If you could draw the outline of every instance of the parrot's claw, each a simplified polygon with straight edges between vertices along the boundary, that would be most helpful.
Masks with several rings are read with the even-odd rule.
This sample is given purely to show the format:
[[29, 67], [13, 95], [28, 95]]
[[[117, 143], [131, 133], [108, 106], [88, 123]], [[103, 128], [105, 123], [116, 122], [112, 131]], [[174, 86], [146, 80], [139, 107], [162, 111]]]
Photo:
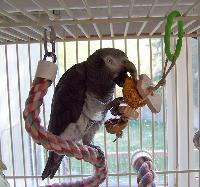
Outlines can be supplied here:
[[101, 160], [105, 160], [104, 152], [102, 151], [100, 147], [92, 144], [89, 145], [89, 146], [97, 150], [98, 152], [98, 156]]
[[106, 109], [109, 110], [114, 107], [116, 108], [117, 107], [123, 102], [123, 97], [119, 97], [117, 98], [116, 98], [110, 102], [106, 105]]
[[114, 108], [114, 106], [110, 111], [113, 116], [116, 116], [121, 114], [118, 112], [118, 108]]
[[118, 109], [120, 105], [123, 101], [123, 98], [121, 97], [117, 97], [119, 98], [116, 98], [108, 104], [107, 108], [108, 106], [108, 108], [111, 112], [111, 114], [115, 116], [120, 115], [119, 111], [118, 110]]

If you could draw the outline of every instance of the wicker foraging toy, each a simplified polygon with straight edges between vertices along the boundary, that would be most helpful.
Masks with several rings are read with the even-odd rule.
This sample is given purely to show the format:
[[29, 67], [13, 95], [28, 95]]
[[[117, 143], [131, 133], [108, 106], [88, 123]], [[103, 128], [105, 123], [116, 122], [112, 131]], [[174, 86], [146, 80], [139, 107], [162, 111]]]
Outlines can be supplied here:
[[146, 74], [141, 74], [143, 75], [139, 75], [139, 80], [136, 81], [130, 77], [127, 78], [123, 87], [123, 96], [124, 100], [128, 105], [134, 109], [137, 109], [146, 105], [146, 103], [152, 113], [156, 113], [160, 112], [161, 108], [161, 96], [153, 92], [156, 90], [153, 90], [154, 86], [151, 80]]
[[123, 92], [123, 97], [125, 102], [131, 107], [135, 109], [137, 109], [137, 108], [145, 106], [146, 103], [145, 102], [141, 96], [140, 95], [137, 89], [137, 82], [133, 79], [130, 77], [128, 77], [125, 81], [122, 92]]

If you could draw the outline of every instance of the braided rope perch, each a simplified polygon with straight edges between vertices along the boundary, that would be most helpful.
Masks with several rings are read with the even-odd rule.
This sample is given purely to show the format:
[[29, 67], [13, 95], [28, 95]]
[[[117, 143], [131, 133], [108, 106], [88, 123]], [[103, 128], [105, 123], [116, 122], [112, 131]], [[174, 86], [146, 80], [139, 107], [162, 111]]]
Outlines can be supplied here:
[[152, 160], [148, 152], [144, 151], [138, 151], [133, 155], [132, 166], [135, 171], [136, 171], [137, 175], [137, 179], [138, 187], [156, 187], [155, 181], [154, 180], [156, 175], [154, 170]]
[[95, 149], [81, 144], [66, 140], [47, 131], [40, 125], [40, 117], [39, 119], [40, 107], [43, 102], [43, 98], [46, 94], [49, 86], [51, 85], [51, 81], [47, 79], [43, 78], [36, 77], [34, 81], [27, 100], [26, 99], [25, 108], [23, 115], [25, 122], [25, 127], [27, 131], [32, 137], [35, 143], [43, 146], [46, 150], [57, 152], [55, 153], [66, 155], [70, 157], [74, 157], [79, 160], [83, 160], [90, 163], [95, 166], [95, 171], [94, 175], [88, 178], [73, 183], [65, 184], [67, 183], [60, 184], [46, 185], [46, 187], [95, 187], [100, 185], [105, 179], [108, 173], [107, 162], [106, 160], [99, 156], [99, 152]]
[[155, 175], [155, 173], [153, 169], [152, 162], [153, 161], [148, 160], [144, 161], [144, 158], [140, 158], [140, 160], [139, 158], [136, 164], [136, 167], [139, 167], [136, 169], [138, 173], [137, 177], [138, 187], [156, 187], [156, 185], [154, 181]]

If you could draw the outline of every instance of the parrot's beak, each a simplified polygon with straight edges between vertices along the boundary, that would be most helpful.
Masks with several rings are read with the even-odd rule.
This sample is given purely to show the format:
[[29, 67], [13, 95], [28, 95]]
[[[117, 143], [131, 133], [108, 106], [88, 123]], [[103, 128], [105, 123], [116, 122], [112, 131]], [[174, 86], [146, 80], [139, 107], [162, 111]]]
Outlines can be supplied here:
[[114, 82], [120, 87], [124, 87], [123, 86], [128, 75], [127, 76], [127, 72], [126, 69], [123, 69], [118, 75], [118, 76], [114, 78]]
[[129, 72], [133, 79], [137, 80], [137, 70], [135, 66], [131, 61], [127, 60], [124, 62], [124, 66], [127, 71], [128, 72]]
[[127, 77], [128, 77], [127, 72], [129, 72], [132, 77], [132, 78], [136, 80], [137, 78], [137, 71], [135, 66], [131, 61], [127, 60], [123, 62], [123, 68], [118, 75], [114, 80], [114, 81], [118, 86], [123, 87], [124, 84]]

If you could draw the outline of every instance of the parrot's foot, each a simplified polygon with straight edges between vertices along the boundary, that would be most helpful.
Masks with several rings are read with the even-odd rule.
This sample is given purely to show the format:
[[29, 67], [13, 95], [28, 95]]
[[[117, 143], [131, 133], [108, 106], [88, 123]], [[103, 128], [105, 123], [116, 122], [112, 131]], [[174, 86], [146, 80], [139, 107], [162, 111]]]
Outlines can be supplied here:
[[102, 151], [100, 147], [92, 144], [87, 145], [97, 150], [98, 152], [98, 156], [101, 160], [105, 160], [104, 152]]
[[120, 105], [123, 101], [123, 98], [121, 97], [117, 97], [119, 98], [116, 98], [108, 104], [108, 109], [110, 109], [111, 113], [111, 114], [115, 116], [120, 115], [119, 110], [118, 110]]
[[113, 116], [121, 115], [120, 114], [118, 110], [118, 108], [113, 107], [110, 111]]

